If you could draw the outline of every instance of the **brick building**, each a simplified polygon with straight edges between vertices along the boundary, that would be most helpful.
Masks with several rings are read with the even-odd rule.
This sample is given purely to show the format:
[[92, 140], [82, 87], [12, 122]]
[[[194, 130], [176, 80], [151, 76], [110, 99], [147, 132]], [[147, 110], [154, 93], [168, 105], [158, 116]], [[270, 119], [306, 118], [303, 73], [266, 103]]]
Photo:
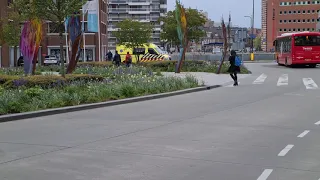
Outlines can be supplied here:
[[262, 50], [267, 51], [273, 50], [273, 42], [276, 37], [284, 33], [292, 32], [311, 31], [315, 31], [318, 17], [318, 13], [320, 9], [320, 0], [309, 0], [305, 1], [291, 0], [262, 0]]
[[[107, 33], [108, 16], [107, 7], [107, 0], [97, 0], [99, 4], [98, 16], [100, 21], [99, 27], [100, 29], [100, 34], [95, 32], [88, 32], [87, 24], [87, 20], [86, 15], [84, 19], [85, 29], [85, 35], [84, 35], [86, 47], [86, 57], [83, 57], [84, 53], [83, 49], [81, 53], [80, 61], [98, 61], [103, 59], [107, 51], [108, 40]], [[42, 39], [41, 46], [39, 50], [38, 58], [39, 62], [44, 62], [44, 55], [55, 55], [60, 56], [59, 39], [58, 33], [57, 29], [52, 22], [45, 22], [43, 26], [44, 30], [44, 35]], [[0, 55], [0, 63], [1, 67], [12, 67], [16, 65], [16, 61], [20, 55], [19, 47], [15, 52], [13, 47], [9, 47], [5, 44], [1, 46]], [[11, 0], [0, 0], [0, 18], [6, 18], [8, 11], [8, 5]], [[68, 45], [65, 42], [64, 49], [66, 49]], [[64, 54], [66, 58], [66, 53], [64, 53]], [[100, 41], [98, 40], [100, 36]]]

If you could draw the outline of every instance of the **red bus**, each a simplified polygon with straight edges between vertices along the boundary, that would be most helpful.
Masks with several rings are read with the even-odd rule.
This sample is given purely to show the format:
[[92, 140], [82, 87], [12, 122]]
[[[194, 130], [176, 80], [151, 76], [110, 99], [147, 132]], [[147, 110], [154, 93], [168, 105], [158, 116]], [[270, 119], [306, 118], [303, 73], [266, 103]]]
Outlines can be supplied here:
[[311, 67], [316, 67], [317, 64], [320, 64], [320, 32], [298, 32], [296, 33], [285, 33], [280, 36], [278, 36], [274, 42], [277, 63], [280, 65], [292, 66], [293, 65], [307, 65]]

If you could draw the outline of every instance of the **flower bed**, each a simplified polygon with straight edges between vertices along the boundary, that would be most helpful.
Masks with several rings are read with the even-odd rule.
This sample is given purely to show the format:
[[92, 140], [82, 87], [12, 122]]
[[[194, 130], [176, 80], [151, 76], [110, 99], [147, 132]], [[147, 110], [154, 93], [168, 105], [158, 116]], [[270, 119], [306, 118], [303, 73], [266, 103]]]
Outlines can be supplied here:
[[[202, 72], [217, 73], [218, 68], [220, 64], [220, 62], [216, 61], [184, 61], [181, 71], [184, 72]], [[138, 63], [142, 66], [150, 68], [154, 70], [154, 71], [169, 72], [174, 72], [176, 67], [177, 61], [157, 61], [159, 62], [154, 62]], [[226, 74], [229, 67], [229, 62], [225, 62], [222, 66], [221, 70], [221, 74]], [[241, 74], [249, 74], [251, 73], [245, 66], [241, 66]]]
[[[77, 68], [73, 75], [68, 75], [64, 78], [56, 75], [48, 75], [22, 76], [23, 72], [20, 68], [4, 69], [0, 69], [0, 115], [40, 110], [45, 109], [62, 107], [90, 103], [101, 102], [145, 95], [168, 92], [190, 88], [198, 87], [199, 84], [196, 78], [189, 76], [183, 79], [174, 77], [164, 77], [153, 74], [152, 69], [145, 67], [119, 68], [104, 66], [93, 66], [88, 64]], [[38, 72], [45, 71], [55, 71], [54, 67], [46, 68], [38, 70]]]

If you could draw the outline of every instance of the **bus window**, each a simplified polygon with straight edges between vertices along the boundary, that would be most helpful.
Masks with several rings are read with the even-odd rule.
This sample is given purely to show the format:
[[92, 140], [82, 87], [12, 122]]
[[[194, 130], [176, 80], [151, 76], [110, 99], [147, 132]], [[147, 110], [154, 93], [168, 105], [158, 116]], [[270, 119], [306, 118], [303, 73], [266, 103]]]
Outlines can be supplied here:
[[157, 53], [154, 49], [150, 48], [148, 50], [149, 55], [150, 54], [156, 54], [157, 56]]
[[312, 36], [295, 36], [295, 46], [320, 46], [320, 36], [314, 36], [310, 35]]

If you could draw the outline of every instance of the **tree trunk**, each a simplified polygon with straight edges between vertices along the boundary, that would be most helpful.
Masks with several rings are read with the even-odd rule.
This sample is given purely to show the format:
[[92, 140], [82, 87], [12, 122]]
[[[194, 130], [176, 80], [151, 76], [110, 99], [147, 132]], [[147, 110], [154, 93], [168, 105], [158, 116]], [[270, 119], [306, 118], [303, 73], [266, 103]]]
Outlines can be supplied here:
[[18, 64], [17, 59], [18, 59], [17, 54], [17, 46], [14, 46], [14, 66], [17, 66], [17, 62]]
[[65, 71], [64, 67], [65, 69], [64, 65], [65, 67], [64, 62], [64, 50], [63, 48], [64, 40], [62, 31], [60, 30], [59, 34], [60, 42], [60, 55], [61, 69], [61, 73], [62, 77], [65, 77]]
[[32, 62], [32, 75], [35, 75], [35, 73], [37, 61], [39, 49], [39, 48], [38, 46], [34, 54], [34, 56]]
[[176, 65], [178, 65], [177, 72], [175, 73], [180, 73], [181, 72], [181, 68], [184, 60], [185, 60], [185, 56], [187, 48], [186, 47], [183, 49], [182, 56], [179, 62], [177, 63], [180, 63]]

